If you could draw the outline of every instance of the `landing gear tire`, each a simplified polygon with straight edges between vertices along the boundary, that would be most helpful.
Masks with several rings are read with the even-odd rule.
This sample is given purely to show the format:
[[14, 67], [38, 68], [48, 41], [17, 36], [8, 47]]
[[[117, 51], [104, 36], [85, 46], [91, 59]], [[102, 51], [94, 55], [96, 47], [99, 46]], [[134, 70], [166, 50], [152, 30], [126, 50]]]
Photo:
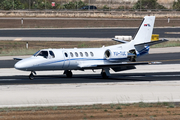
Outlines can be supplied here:
[[29, 76], [29, 79], [32, 80], [34, 79], [34, 76], [32, 72]]
[[67, 70], [66, 73], [67, 78], [72, 78], [72, 74], [73, 76], [72, 72]]
[[106, 76], [108, 75], [104, 72], [101, 72], [101, 75], [103, 79], [108, 79], [109, 77], [110, 76]]

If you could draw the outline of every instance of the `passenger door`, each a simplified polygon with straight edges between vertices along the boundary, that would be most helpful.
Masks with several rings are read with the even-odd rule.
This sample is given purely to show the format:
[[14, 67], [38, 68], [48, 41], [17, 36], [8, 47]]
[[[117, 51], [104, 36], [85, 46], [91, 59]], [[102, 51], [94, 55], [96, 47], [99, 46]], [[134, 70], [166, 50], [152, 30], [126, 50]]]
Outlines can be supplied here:
[[63, 51], [64, 61], [63, 67], [61, 68], [68, 68], [70, 64], [70, 57], [68, 52], [67, 51]]

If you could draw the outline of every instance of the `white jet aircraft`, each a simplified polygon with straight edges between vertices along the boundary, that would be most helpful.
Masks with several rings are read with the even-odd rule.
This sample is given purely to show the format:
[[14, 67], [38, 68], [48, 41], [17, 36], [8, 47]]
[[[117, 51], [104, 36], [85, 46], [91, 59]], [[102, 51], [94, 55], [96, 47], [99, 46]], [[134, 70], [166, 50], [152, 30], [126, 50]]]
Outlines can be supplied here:
[[151, 41], [151, 38], [153, 30], [155, 18], [155, 16], [145, 16], [134, 38], [134, 39], [129, 42], [117, 39], [111, 39], [117, 41], [123, 43], [116, 45], [99, 48], [86, 48], [76, 49], [78, 48], [70, 49], [43, 49], [35, 53], [32, 57], [24, 59], [15, 58], [13, 59], [20, 60], [20, 61], [15, 64], [15, 68], [19, 70], [27, 71], [31, 71], [30, 76], [29, 74], [29, 79], [34, 79], [35, 71], [59, 70], [64, 70], [64, 75], [65, 73], [67, 77], [71, 78], [73, 74], [72, 75], [72, 70], [80, 70], [93, 69], [91, 70], [98, 69], [102, 69], [102, 70], [101, 74], [103, 78], [108, 78], [110, 75], [110, 71], [109, 73], [110, 68], [116, 72], [125, 70], [134, 69], [135, 69], [135, 65], [150, 64], [147, 62], [136, 62], [136, 58], [143, 55], [148, 54], [151, 45], [157, 44], [162, 42], [169, 41], [165, 39], [164, 39], [156, 41]]

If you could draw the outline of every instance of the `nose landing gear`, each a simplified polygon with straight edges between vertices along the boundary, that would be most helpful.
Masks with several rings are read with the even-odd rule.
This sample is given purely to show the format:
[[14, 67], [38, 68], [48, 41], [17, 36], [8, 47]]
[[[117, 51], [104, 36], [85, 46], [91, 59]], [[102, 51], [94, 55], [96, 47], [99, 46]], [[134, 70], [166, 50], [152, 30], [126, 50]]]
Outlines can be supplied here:
[[29, 79], [32, 80], [33, 80], [35, 75], [36, 75], [36, 72], [35, 71], [31, 71], [30, 76], [29, 74]]

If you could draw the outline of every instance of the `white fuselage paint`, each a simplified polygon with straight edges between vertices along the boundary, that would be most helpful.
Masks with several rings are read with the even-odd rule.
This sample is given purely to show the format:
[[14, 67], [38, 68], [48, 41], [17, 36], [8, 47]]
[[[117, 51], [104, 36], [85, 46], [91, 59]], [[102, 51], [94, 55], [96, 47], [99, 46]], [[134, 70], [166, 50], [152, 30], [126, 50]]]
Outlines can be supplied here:
[[20, 70], [27, 71], [36, 71], [55, 70], [79, 70], [80, 68], [81, 67], [95, 64], [104, 65], [112, 63], [117, 63], [122, 62], [128, 60], [127, 57], [127, 52], [118, 48], [117, 49], [113, 49], [111, 55], [114, 58], [106, 58], [105, 55], [105, 51], [109, 49], [109, 47], [104, 47], [100, 48], [88, 48], [76, 49], [78, 48], [70, 49], [42, 49], [44, 50], [50, 52], [48, 51], [53, 51], [55, 56], [53, 59], [49, 54], [47, 58], [45, 58], [42, 56], [33, 56], [29, 58], [24, 59], [15, 64], [15, 68]]

